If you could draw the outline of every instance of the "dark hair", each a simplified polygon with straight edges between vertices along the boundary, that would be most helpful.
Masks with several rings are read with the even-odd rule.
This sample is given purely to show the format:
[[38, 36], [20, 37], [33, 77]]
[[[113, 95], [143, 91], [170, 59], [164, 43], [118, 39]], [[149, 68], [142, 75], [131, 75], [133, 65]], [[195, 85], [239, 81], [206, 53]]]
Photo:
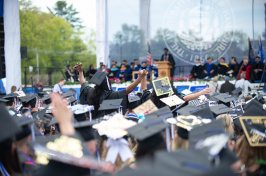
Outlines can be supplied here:
[[212, 57], [208, 57], [207, 60], [212, 59], [213, 61], [213, 58]]
[[64, 81], [64, 78], [60, 78], [62, 79], [59, 79], [59, 82]]
[[28, 102], [22, 102], [23, 107], [28, 107], [30, 104], [31, 108], [35, 108], [36, 102], [36, 98], [33, 99]]
[[257, 58], [262, 59], [258, 56], [254, 57]]
[[223, 57], [219, 58], [222, 59], [225, 61], [225, 58]]
[[14, 102], [15, 101], [8, 101], [7, 103], [6, 101], [6, 106], [12, 106]]
[[103, 66], [106, 67], [104, 66], [106, 65], [101, 65], [101, 69]]
[[123, 62], [129, 62], [127, 60], [123, 60]]
[[121, 66], [122, 68], [122, 65], [126, 66], [126, 65], [122, 63]]
[[134, 61], [138, 60], [140, 59], [134, 59]]
[[18, 153], [16, 148], [15, 151], [13, 151], [12, 146], [12, 139], [8, 139], [0, 143], [0, 151], [1, 149], [0, 156], [0, 160], [8, 173], [11, 175], [18, 174], [18, 173], [22, 174], [23, 173], [22, 170], [19, 160]]
[[168, 51], [167, 47], [166, 49], [165, 47], [164, 50]]
[[111, 85], [110, 81], [108, 77], [107, 79], [109, 80], [108, 83], [109, 81], [109, 85], [111, 89], [111, 90], [109, 90], [107, 83], [107, 80], [106, 79], [101, 83], [100, 87], [99, 85], [96, 85], [91, 93], [90, 93], [88, 101], [88, 105], [92, 105], [94, 106], [94, 110], [92, 112], [92, 116], [95, 117], [97, 116], [99, 107], [100, 107], [100, 102], [101, 104], [100, 99], [101, 95], [105, 93], [106, 91], [112, 91]]
[[232, 57], [233, 60], [236, 61], [236, 57]]
[[91, 70], [91, 68], [93, 65], [92, 63], [89, 67], [89, 70]]

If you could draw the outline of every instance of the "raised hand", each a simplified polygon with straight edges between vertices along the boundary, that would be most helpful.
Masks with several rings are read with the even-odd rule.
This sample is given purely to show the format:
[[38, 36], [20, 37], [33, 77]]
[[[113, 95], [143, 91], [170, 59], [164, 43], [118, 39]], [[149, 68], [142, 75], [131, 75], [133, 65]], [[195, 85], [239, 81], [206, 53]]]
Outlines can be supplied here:
[[83, 72], [82, 65], [82, 63], [77, 63], [73, 68], [73, 69], [78, 71], [79, 72]]
[[200, 92], [202, 96], [203, 95], [208, 94], [212, 91], [211, 90], [210, 88], [206, 88]]

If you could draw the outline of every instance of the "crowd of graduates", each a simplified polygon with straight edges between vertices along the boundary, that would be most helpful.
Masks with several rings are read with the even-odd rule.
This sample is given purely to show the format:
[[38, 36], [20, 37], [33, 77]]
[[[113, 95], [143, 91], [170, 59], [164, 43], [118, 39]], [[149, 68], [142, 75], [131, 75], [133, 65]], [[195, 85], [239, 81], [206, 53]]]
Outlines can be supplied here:
[[232, 57], [232, 58], [229, 64], [225, 63], [225, 58], [221, 57], [220, 59], [220, 63], [216, 65], [211, 57], [207, 59], [207, 62], [203, 65], [202, 66], [199, 59], [196, 60], [196, 65], [194, 65], [190, 73], [191, 74], [191, 78], [203, 79], [207, 77], [212, 78], [218, 75], [224, 75], [232, 77], [238, 79], [240, 79], [240, 75], [244, 73], [246, 75], [245, 79], [253, 83], [256, 82], [260, 82], [261, 79], [263, 74], [264, 69], [264, 65], [259, 56], [256, 56], [254, 64], [249, 61], [248, 57], [244, 57], [244, 58], [239, 64], [236, 60], [236, 57]]
[[[71, 89], [61, 94], [57, 93], [39, 92], [35, 94], [16, 91], [0, 98], [0, 149], [0, 175], [6, 176], [11, 175], [31, 175], [36, 176], [59, 175], [70, 176], [91, 175], [106, 176], [110, 175], [127, 176], [145, 175], [160, 176], [164, 175], [171, 176], [192, 176], [196, 175], [205, 176], [221, 175], [266, 176], [266, 120], [265, 101], [262, 93], [251, 94], [243, 96], [240, 86], [230, 93], [217, 93], [210, 96], [211, 90], [207, 88], [199, 92], [178, 92], [168, 77], [154, 80], [147, 82], [148, 71], [144, 69], [140, 70], [136, 79], [126, 89], [118, 91], [112, 90], [112, 85], [109, 78], [110, 74], [104, 67], [92, 74], [89, 83], [85, 80], [82, 64], [79, 63], [72, 68], [78, 73], [78, 79], [81, 85], [79, 100], [77, 100], [75, 90]], [[134, 93], [133, 91], [140, 83], [142, 92]], [[127, 64], [119, 69], [127, 70]], [[151, 89], [146, 88], [151, 84]]]

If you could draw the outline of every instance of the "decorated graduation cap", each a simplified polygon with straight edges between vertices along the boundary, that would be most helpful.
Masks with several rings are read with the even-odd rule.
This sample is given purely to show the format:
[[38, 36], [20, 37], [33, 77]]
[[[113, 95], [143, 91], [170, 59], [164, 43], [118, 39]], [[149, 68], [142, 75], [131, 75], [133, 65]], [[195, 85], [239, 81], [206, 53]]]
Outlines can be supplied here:
[[77, 104], [79, 105], [75, 105], [71, 107], [71, 109], [74, 113], [74, 116], [77, 121], [82, 121], [87, 120], [87, 111], [89, 114], [89, 118], [90, 122], [92, 120], [91, 111], [94, 110], [94, 106], [88, 105], [83, 105]]
[[0, 143], [1, 143], [7, 140], [12, 138], [14, 136], [21, 131], [21, 129], [17, 123], [15, 122], [14, 118], [12, 118], [6, 109], [5, 106], [1, 105], [0, 106], [1, 117], [0, 120]]
[[251, 147], [265, 147], [266, 145], [266, 132], [265, 134], [266, 128], [266, 117], [264, 116], [243, 116], [239, 118], [242, 128], [244, 131], [246, 137]]
[[133, 108], [133, 112], [137, 114], [138, 113], [142, 114], [146, 114], [151, 113], [158, 110], [158, 109], [154, 103], [153, 103], [150, 99], [146, 101], [134, 109]]
[[177, 122], [176, 121], [176, 126], [183, 128], [189, 131], [195, 126], [200, 125], [203, 123], [201, 119], [195, 116], [191, 115], [187, 116], [177, 116], [176, 120]]
[[157, 96], [159, 96], [167, 94], [173, 93], [173, 90], [170, 82], [168, 77], [165, 77], [160, 79], [154, 80], [152, 82], [154, 89], [155, 92]]
[[172, 96], [159, 99], [164, 103], [168, 105], [170, 107], [177, 106], [182, 104], [186, 102], [180, 98], [176, 95], [174, 95]]
[[223, 104], [218, 104], [220, 105], [210, 107], [211, 111], [216, 115], [225, 114], [223, 113], [228, 113], [232, 112], [232, 109], [231, 109], [225, 105]]
[[99, 72], [98, 70], [90, 80], [89, 83], [91, 83], [95, 84], [99, 86], [101, 85], [103, 81], [107, 81], [106, 78], [106, 77], [108, 74], [109, 73], [105, 72], [99, 70]]

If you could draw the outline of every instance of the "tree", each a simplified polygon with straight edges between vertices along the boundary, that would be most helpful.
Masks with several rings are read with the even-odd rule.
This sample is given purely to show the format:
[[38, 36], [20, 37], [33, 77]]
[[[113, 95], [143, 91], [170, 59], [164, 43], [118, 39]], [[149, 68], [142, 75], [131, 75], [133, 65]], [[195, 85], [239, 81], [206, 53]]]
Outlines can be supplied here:
[[73, 6], [73, 4], [67, 6], [67, 2], [65, 1], [60, 0], [58, 1], [57, 1], [53, 10], [52, 10], [48, 7], [47, 7], [50, 12], [51, 13], [56, 16], [63, 18], [68, 22], [70, 23], [72, 27], [78, 30], [82, 28], [83, 28], [81, 19], [78, 17], [76, 16], [79, 14]]

